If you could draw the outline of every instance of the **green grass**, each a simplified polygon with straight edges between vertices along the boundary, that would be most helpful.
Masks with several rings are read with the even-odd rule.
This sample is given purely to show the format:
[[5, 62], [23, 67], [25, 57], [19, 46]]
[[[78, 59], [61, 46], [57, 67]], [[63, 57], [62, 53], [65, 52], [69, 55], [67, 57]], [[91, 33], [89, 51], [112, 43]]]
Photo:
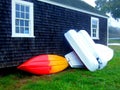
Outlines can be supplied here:
[[120, 39], [109, 39], [109, 43], [120, 43]]
[[62, 72], [56, 74], [48, 75], [39, 76], [33, 75], [26, 73], [18, 71], [5, 75], [1, 75], [0, 78], [0, 90], [118, 90], [120, 87], [120, 46], [109, 46], [114, 49], [114, 52], [115, 54], [113, 58], [104, 69], [95, 72], [91, 72], [85, 69], [73, 69], [69, 68]]

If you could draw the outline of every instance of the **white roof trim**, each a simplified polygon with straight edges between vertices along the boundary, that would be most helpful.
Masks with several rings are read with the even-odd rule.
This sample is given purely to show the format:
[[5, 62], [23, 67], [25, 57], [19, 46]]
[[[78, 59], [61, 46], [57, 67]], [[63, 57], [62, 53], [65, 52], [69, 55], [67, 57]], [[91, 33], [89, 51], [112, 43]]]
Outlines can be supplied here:
[[58, 3], [52, 1], [46, 0], [37, 0], [39, 1], [47, 3], [58, 6], [70, 9], [74, 10], [85, 13], [97, 16], [105, 18], [109, 18], [106, 16], [105, 16], [95, 13], [84, 10], [83, 10], [79, 8], [77, 8], [70, 6]]

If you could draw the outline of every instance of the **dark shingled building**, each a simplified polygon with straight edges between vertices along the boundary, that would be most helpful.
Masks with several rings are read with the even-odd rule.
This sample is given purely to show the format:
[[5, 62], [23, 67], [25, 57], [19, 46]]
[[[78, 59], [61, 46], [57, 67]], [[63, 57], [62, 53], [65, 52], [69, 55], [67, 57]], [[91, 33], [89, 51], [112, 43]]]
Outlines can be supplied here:
[[34, 56], [41, 54], [56, 54], [64, 56], [64, 55], [72, 50], [70, 46], [65, 39], [64, 34], [66, 32], [70, 29], [74, 29], [78, 31], [82, 29], [86, 30], [91, 36], [96, 43], [107, 44], [107, 16], [98, 11], [92, 7], [81, 0], [0, 0], [0, 68], [8, 67], [17, 66], [26, 60]]

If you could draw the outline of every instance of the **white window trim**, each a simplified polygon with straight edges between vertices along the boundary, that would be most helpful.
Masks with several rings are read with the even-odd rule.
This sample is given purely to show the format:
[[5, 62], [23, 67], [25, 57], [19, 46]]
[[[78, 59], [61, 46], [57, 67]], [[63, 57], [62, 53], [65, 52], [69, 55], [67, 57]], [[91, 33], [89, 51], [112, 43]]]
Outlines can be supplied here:
[[[93, 39], [99, 39], [99, 18], [93, 17], [91, 17], [91, 37]], [[94, 37], [92, 36], [93, 34], [92, 21], [92, 20], [96, 20], [97, 22], [97, 28], [96, 37]]]
[[[33, 8], [33, 3], [27, 2], [28, 1], [16, 0], [12, 0], [12, 11], [11, 9], [12, 13], [12, 37], [34, 37], [34, 20], [33, 15], [34, 17]], [[15, 16], [16, 18], [15, 12], [15, 8], [16, 10], [15, 5], [17, 3], [22, 4], [30, 6], [30, 28], [29, 26], [30, 30], [30, 33], [28, 34], [19, 34], [15, 33], [15, 18], [16, 20]]]

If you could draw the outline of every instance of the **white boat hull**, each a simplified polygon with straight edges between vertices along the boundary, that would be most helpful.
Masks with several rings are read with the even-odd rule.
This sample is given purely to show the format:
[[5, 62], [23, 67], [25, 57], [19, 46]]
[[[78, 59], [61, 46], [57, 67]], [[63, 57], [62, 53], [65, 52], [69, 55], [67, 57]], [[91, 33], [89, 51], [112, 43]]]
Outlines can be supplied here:
[[[80, 68], [84, 67], [84, 65], [89, 69], [87, 70], [93, 71], [104, 68], [107, 64], [107, 63], [111, 58], [112, 60], [113, 54], [113, 50], [109, 48], [106, 46], [99, 44], [95, 44], [93, 40], [91, 38], [86, 31], [82, 30], [81, 29], [78, 33], [74, 30], [69, 30], [66, 34], [65, 32], [65, 36], [67, 40], [75, 52], [69, 53], [65, 55], [66, 59], [69, 59], [70, 66], [74, 68], [78, 68], [79, 65], [79, 69]], [[83, 66], [81, 65], [84, 64]]]
[[74, 51], [71, 52], [65, 55], [65, 57], [72, 68], [84, 68], [85, 66], [84, 65], [78, 56]]

